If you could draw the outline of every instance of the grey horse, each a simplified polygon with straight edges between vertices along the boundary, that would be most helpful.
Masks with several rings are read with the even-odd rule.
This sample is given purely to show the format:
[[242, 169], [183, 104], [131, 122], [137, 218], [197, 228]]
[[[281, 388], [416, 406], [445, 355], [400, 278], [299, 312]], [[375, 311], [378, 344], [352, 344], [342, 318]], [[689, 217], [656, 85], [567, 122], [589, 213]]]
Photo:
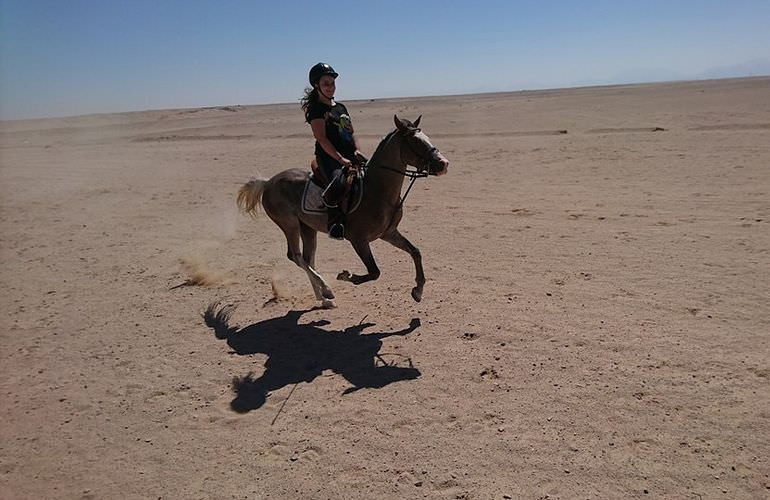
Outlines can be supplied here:
[[[433, 175], [444, 175], [450, 163], [432, 143], [430, 138], [419, 129], [420, 117], [413, 123], [394, 115], [395, 129], [382, 140], [368, 163], [364, 180], [364, 197], [356, 210], [346, 216], [346, 237], [366, 267], [367, 274], [356, 275], [346, 271], [339, 273], [338, 279], [358, 285], [378, 278], [381, 274], [370, 249], [370, 242], [381, 239], [410, 254], [414, 261], [416, 272], [416, 285], [410, 293], [416, 302], [421, 300], [425, 281], [420, 251], [396, 229], [403, 215], [401, 192], [408, 165], [415, 167], [418, 172]], [[254, 179], [243, 185], [238, 192], [237, 203], [242, 211], [255, 215], [261, 202], [265, 212], [284, 232], [288, 247], [287, 257], [307, 273], [316, 297], [324, 307], [334, 307], [334, 294], [324, 279], [315, 269], [315, 255], [317, 243], [317, 232], [327, 232], [327, 218], [326, 214], [310, 215], [301, 210], [301, 197], [310, 172], [296, 168], [283, 171], [268, 179], [262, 178]]]

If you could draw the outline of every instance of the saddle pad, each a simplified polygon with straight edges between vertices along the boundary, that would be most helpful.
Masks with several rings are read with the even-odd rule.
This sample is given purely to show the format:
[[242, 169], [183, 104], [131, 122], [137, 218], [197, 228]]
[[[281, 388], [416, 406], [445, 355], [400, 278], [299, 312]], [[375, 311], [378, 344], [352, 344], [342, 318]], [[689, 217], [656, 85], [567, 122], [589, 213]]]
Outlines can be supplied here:
[[321, 197], [322, 193], [322, 189], [311, 180], [305, 182], [301, 203], [302, 211], [305, 213], [314, 215], [323, 214], [327, 212], [326, 208]]
[[[301, 208], [304, 213], [314, 215], [324, 214], [327, 213], [327, 209], [322, 199], [322, 195], [323, 189], [316, 184], [312, 177], [306, 181], [301, 200]], [[347, 214], [354, 212], [360, 204], [363, 197], [363, 174], [356, 177], [349, 200], [349, 208], [344, 212]]]

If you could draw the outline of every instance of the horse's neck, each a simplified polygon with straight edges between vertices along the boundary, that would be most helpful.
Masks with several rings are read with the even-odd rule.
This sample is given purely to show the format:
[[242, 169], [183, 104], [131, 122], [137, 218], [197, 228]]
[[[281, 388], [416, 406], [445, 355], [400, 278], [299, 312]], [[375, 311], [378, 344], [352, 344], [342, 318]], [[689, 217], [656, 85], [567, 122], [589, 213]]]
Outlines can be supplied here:
[[382, 141], [387, 143], [381, 143], [370, 161], [370, 167], [367, 173], [367, 190], [370, 196], [375, 196], [375, 193], [387, 201], [398, 200], [400, 195], [404, 180], [404, 176], [397, 172], [404, 172], [406, 168], [406, 164], [401, 160], [400, 143], [400, 138], [393, 134]]

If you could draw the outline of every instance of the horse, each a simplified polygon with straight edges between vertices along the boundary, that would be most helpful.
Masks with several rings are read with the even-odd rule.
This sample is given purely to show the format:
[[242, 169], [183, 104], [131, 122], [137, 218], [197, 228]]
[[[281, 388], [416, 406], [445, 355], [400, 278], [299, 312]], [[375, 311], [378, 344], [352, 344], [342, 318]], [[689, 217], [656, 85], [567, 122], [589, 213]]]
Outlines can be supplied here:
[[[365, 168], [363, 183], [364, 196], [356, 210], [345, 216], [345, 237], [350, 243], [365, 266], [368, 273], [361, 275], [352, 274], [346, 270], [339, 273], [337, 279], [357, 285], [380, 278], [380, 271], [371, 252], [370, 242], [381, 239], [410, 254], [414, 262], [416, 274], [411, 296], [417, 302], [421, 302], [425, 280], [420, 250], [397, 230], [403, 214], [401, 193], [405, 176], [444, 175], [450, 163], [419, 127], [421, 116], [412, 122], [394, 115], [395, 129], [382, 139]], [[306, 272], [316, 297], [325, 309], [335, 307], [333, 292], [325, 280], [315, 269], [315, 255], [317, 243], [317, 232], [327, 232], [327, 214], [306, 214], [301, 207], [303, 191], [310, 177], [310, 171], [294, 168], [280, 172], [269, 179], [261, 178], [252, 179], [240, 188], [237, 197], [237, 205], [244, 212], [254, 216], [258, 213], [260, 202], [266, 214], [284, 233], [288, 245], [287, 258]], [[408, 171], [407, 166], [414, 166], [415, 171]]]

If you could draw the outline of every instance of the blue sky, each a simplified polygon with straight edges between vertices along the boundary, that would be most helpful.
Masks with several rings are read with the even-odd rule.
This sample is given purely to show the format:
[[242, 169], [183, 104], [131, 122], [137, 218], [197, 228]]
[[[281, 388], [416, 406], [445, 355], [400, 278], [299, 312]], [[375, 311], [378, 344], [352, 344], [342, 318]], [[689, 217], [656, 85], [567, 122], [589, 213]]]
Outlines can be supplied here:
[[304, 87], [309, 67], [320, 60], [331, 63], [340, 73], [337, 95], [340, 100], [402, 96], [434, 95], [714, 77], [770, 73], [770, 0], [694, 1], [686, 0], [542, 1], [421, 1], [417, 0], [306, 2], [287, 0], [260, 1], [132, 0], [0, 0], [0, 118], [7, 119], [135, 110], [297, 101]]

